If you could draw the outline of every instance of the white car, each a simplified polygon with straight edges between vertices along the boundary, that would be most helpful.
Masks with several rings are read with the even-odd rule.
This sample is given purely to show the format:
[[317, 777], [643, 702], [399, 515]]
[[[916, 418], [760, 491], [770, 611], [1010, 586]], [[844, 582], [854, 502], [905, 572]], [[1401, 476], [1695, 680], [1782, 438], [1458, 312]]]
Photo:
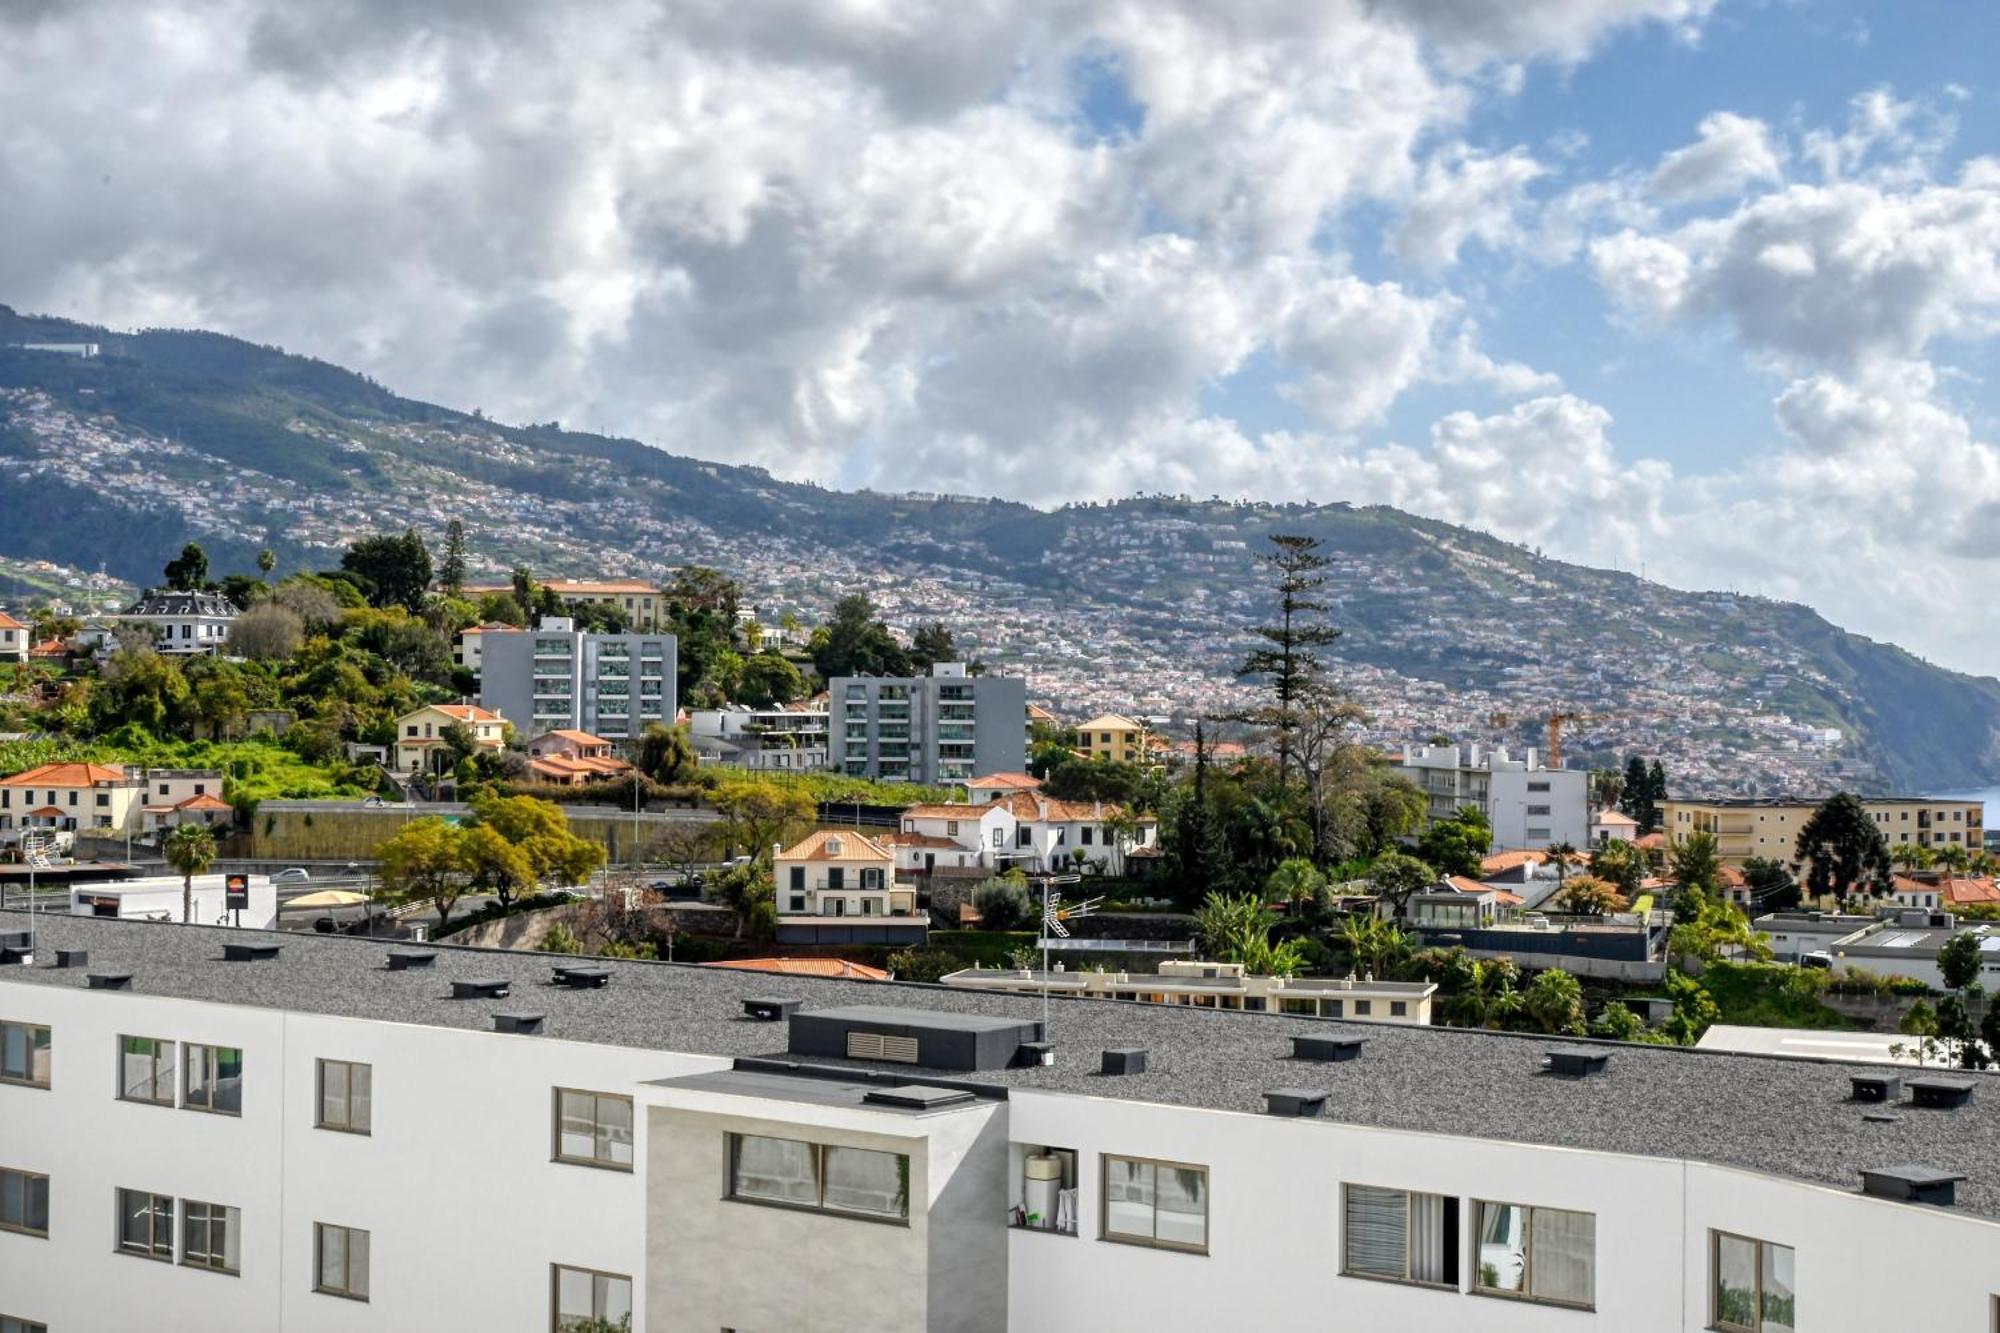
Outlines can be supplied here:
[[278, 871], [270, 877], [273, 884], [302, 884], [310, 881], [310, 873], [303, 867], [294, 867]]

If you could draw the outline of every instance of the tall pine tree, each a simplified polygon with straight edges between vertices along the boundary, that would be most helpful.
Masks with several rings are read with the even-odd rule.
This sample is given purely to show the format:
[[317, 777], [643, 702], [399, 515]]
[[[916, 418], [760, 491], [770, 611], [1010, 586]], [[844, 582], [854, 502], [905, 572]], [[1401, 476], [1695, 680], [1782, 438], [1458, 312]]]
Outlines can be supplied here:
[[457, 599], [463, 595], [466, 572], [466, 550], [463, 523], [454, 517], [447, 525], [443, 555], [439, 573], [439, 586], [446, 595]]
[[1269, 539], [1274, 549], [1258, 558], [1275, 572], [1280, 614], [1277, 623], [1257, 627], [1255, 632], [1266, 644], [1251, 649], [1238, 669], [1238, 676], [1261, 676], [1267, 681], [1272, 702], [1233, 716], [1271, 730], [1282, 784], [1288, 780], [1298, 742], [1301, 708], [1310, 692], [1324, 679], [1324, 666], [1318, 651], [1339, 639], [1340, 631], [1323, 620], [1328, 606], [1317, 598], [1330, 560], [1319, 552], [1322, 539], [1296, 535], [1273, 534]]

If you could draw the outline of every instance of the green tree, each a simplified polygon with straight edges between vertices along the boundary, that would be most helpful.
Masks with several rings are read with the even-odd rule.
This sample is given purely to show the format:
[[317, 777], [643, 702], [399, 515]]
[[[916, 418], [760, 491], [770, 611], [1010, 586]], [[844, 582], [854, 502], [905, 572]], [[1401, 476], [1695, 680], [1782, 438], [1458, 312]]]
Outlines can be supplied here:
[[430, 904], [439, 916], [439, 930], [443, 929], [453, 908], [466, 891], [467, 873], [463, 848], [465, 831], [433, 815], [410, 822], [376, 848], [384, 894], [391, 902]]
[[1580, 875], [1568, 880], [1556, 898], [1566, 912], [1586, 916], [1603, 916], [1625, 909], [1630, 903], [1611, 882], [1592, 875]]
[[1644, 858], [1634, 844], [1621, 840], [1613, 839], [1605, 842], [1592, 852], [1590, 870], [1592, 875], [1613, 885], [1620, 894], [1629, 900], [1642, 893], [1646, 870]]
[[838, 676], [908, 676], [912, 670], [911, 660], [881, 620], [872, 601], [864, 593], [854, 593], [839, 598], [825, 627], [826, 640], [814, 649], [814, 664], [820, 675], [830, 680]]
[[1452, 816], [1434, 822], [1418, 842], [1418, 855], [1443, 874], [1475, 877], [1479, 875], [1492, 842], [1492, 831], [1488, 819], [1477, 807], [1463, 806]]
[[1406, 917], [1408, 899], [1413, 895], [1434, 887], [1439, 883], [1441, 873], [1425, 860], [1391, 850], [1376, 858], [1367, 875], [1375, 893], [1393, 906], [1393, 918], [1399, 921]]
[[525, 890], [535, 882], [535, 873], [527, 855], [492, 826], [482, 823], [466, 830], [459, 850], [471, 891], [493, 894], [503, 906], [509, 904], [516, 893]]
[[254, 606], [231, 623], [227, 643], [232, 654], [256, 660], [281, 660], [290, 658], [297, 652], [304, 640], [304, 624], [297, 614], [283, 605], [268, 601]]
[[695, 780], [698, 758], [686, 729], [678, 725], [670, 726], [655, 722], [647, 725], [641, 737], [637, 763], [640, 772], [662, 785], [684, 785]]
[[909, 656], [912, 667], [919, 672], [927, 670], [936, 663], [960, 661], [953, 634], [941, 621], [931, 621], [918, 626], [913, 635]]
[[1215, 961], [1241, 964], [1250, 975], [1292, 976], [1302, 969], [1304, 961], [1303, 949], [1295, 939], [1273, 944], [1270, 935], [1276, 919], [1254, 895], [1229, 896], [1211, 892], [1194, 914], [1195, 934], [1205, 957]]
[[981, 914], [983, 929], [998, 931], [1022, 929], [1035, 920], [1039, 909], [1022, 879], [1002, 876], [984, 881], [972, 891], [972, 904]]
[[777, 652], [767, 651], [743, 658], [735, 700], [753, 707], [768, 707], [785, 704], [805, 696], [808, 687], [803, 675], [793, 663]]
[[1681, 960], [1695, 959], [1707, 963], [1717, 961], [1725, 954], [1760, 961], [1770, 959], [1769, 939], [1755, 931], [1743, 913], [1731, 903], [1704, 899], [1694, 919], [1677, 923], [1669, 933], [1668, 946], [1670, 955]]
[[1239, 677], [1262, 677], [1267, 683], [1272, 702], [1241, 715], [1241, 719], [1270, 730], [1278, 762], [1279, 785], [1288, 783], [1298, 740], [1299, 708], [1311, 688], [1324, 679], [1324, 664], [1319, 651], [1337, 640], [1341, 632], [1324, 620], [1329, 606], [1319, 599], [1330, 558], [1320, 553], [1322, 539], [1298, 535], [1273, 534], [1269, 537], [1273, 550], [1258, 557], [1274, 574], [1279, 614], [1276, 623], [1256, 627], [1254, 633], [1265, 643], [1248, 651], [1237, 670]]
[[1551, 1034], [1584, 1035], [1585, 1027], [1581, 987], [1576, 978], [1562, 969], [1552, 968], [1538, 974], [1522, 994], [1520, 1009], [1541, 1031]]
[[1354, 969], [1370, 977], [1385, 978], [1412, 953], [1413, 937], [1389, 922], [1371, 914], [1356, 914], [1346, 918], [1342, 925], [1340, 941], [1348, 954]]
[[342, 558], [341, 568], [364, 579], [372, 588], [369, 599], [372, 605], [383, 608], [399, 606], [413, 613], [421, 608], [432, 578], [432, 561], [427, 546], [413, 528], [399, 536], [379, 535], [362, 539], [351, 544]]
[[267, 579], [275, 569], [277, 562], [277, 558], [274, 552], [268, 548], [263, 548], [259, 553], [256, 559], [256, 564], [260, 574]]
[[1937, 953], [1937, 964], [1945, 986], [1953, 991], [1964, 991], [1978, 979], [1982, 961], [1980, 938], [1971, 932], [1955, 934]]
[[817, 819], [818, 806], [804, 789], [765, 782], [735, 782], [718, 787], [709, 799], [722, 817], [719, 824], [726, 841], [768, 868], [773, 845], [788, 844], [804, 834]]
[[1328, 891], [1328, 880], [1308, 858], [1294, 857], [1280, 862], [1264, 882], [1264, 893], [1268, 899], [1284, 902], [1296, 909], [1318, 906]]
[[467, 568], [465, 535], [462, 521], [454, 517], [447, 524], [443, 555], [438, 578], [440, 589], [452, 598], [463, 596]]
[[762, 860], [754, 859], [750, 862], [727, 868], [715, 878], [705, 891], [705, 898], [729, 908], [734, 918], [736, 938], [741, 939], [747, 930], [754, 939], [768, 939], [776, 931], [775, 885], [770, 871]]
[[1751, 857], [1744, 862], [1742, 870], [1753, 913], [1785, 911], [1795, 908], [1800, 902], [1799, 887], [1790, 870], [1782, 861], [1773, 858]]
[[1719, 888], [1721, 866], [1717, 841], [1711, 833], [1697, 831], [1682, 838], [1673, 845], [1669, 853], [1669, 863], [1673, 877], [1678, 885], [1706, 896], [1714, 896]]
[[1682, 972], [1670, 969], [1663, 978], [1663, 988], [1667, 998], [1673, 999], [1674, 1007], [1669, 1018], [1660, 1027], [1661, 1033], [1676, 1044], [1693, 1045], [1720, 1016], [1720, 1010], [1713, 997], [1698, 981]]
[[1592, 808], [1597, 810], [1620, 809], [1625, 780], [1624, 775], [1614, 768], [1592, 769], [1589, 778], [1589, 789]]
[[1898, 1032], [1917, 1039], [1911, 1052], [1916, 1055], [1921, 1066], [1936, 1052], [1940, 1027], [1937, 1013], [1926, 1000], [1918, 998], [1898, 1022]]
[[1879, 897], [1888, 892], [1891, 876], [1886, 838], [1861, 801], [1850, 793], [1842, 792], [1827, 799], [1813, 812], [1797, 836], [1794, 859], [1806, 867], [1805, 892], [1814, 899], [1830, 895], [1844, 901], [1861, 893]]
[[1620, 785], [1618, 808], [1638, 823], [1642, 833], [1658, 829], [1660, 822], [1659, 803], [1667, 798], [1667, 783], [1662, 765], [1656, 760], [1649, 766], [1639, 755], [1628, 756]]
[[1607, 1004], [1590, 1026], [1590, 1035], [1603, 1039], [1631, 1042], [1640, 1040], [1645, 1034], [1644, 1023], [1623, 1002], [1615, 1000]]
[[183, 877], [183, 925], [193, 924], [192, 878], [206, 872], [213, 863], [217, 852], [215, 836], [206, 824], [184, 823], [174, 827], [165, 840], [163, 854], [169, 866]]
[[1209, 790], [1209, 763], [1203, 724], [1197, 721], [1195, 740], [1196, 756], [1191, 783], [1178, 794], [1170, 851], [1183, 904], [1212, 892], [1225, 878], [1225, 842]]
[[179, 555], [165, 565], [162, 573], [167, 589], [181, 591], [192, 591], [202, 589], [208, 581], [209, 562], [205, 552], [198, 543], [188, 542], [182, 549]]

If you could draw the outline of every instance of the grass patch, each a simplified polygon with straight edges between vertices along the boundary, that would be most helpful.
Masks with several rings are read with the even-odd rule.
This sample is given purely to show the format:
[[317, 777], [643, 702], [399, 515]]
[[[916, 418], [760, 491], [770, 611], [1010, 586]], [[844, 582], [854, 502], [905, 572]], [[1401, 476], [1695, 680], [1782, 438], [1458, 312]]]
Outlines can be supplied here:
[[1710, 965], [1699, 980], [1716, 1002], [1720, 1012], [1717, 1021], [1725, 1024], [1800, 1029], [1851, 1029], [1859, 1025], [1821, 1002], [1819, 997], [1827, 983], [1823, 974], [1778, 964], [1717, 962]]
[[30, 741], [0, 744], [0, 775], [10, 775], [45, 763], [86, 762], [117, 766], [130, 764], [148, 767], [220, 769], [225, 776], [225, 795], [233, 802], [273, 799], [316, 799], [366, 796], [375, 790], [367, 768], [323, 767], [309, 762], [281, 746], [266, 741], [250, 740], [226, 742], [192, 741], [159, 741], [137, 746], [122, 746], [101, 742]]

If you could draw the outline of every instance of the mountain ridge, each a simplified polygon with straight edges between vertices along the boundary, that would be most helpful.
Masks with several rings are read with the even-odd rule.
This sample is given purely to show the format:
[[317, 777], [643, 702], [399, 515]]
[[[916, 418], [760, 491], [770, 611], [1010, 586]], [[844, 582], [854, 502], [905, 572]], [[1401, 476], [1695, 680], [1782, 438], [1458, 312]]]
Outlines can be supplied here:
[[[1925, 790], [2000, 782], [2000, 680], [1955, 672], [1834, 625], [1807, 606], [1734, 593], [1674, 590], [1632, 574], [1557, 561], [1488, 534], [1381, 506], [1251, 503], [1146, 494], [1044, 509], [1005, 499], [836, 490], [550, 423], [517, 426], [405, 397], [337, 365], [203, 330], [124, 333], [0, 308], [0, 459], [29, 477], [56, 522], [6, 525], [0, 554], [95, 567], [143, 582], [190, 536], [205, 542], [218, 568], [248, 568], [265, 545], [290, 569], [325, 566], [352, 535], [409, 523], [432, 534], [461, 512], [489, 569], [523, 561], [544, 575], [660, 571], [693, 559], [732, 569], [762, 605], [817, 609], [851, 586], [871, 591], [896, 615], [943, 617], [988, 659], [1031, 674], [1031, 684], [1075, 707], [1213, 713], [1241, 694], [1228, 670], [1268, 600], [1252, 555], [1270, 532], [1301, 531], [1328, 541], [1342, 675], [1377, 714], [1384, 743], [1431, 732], [1535, 744], [1548, 712], [1576, 712], [1571, 753], [1601, 761], [1629, 748], [1664, 754], [1693, 787], [1758, 794], [1831, 785]], [[13, 348], [22, 341], [96, 341], [102, 354], [89, 359]]]

